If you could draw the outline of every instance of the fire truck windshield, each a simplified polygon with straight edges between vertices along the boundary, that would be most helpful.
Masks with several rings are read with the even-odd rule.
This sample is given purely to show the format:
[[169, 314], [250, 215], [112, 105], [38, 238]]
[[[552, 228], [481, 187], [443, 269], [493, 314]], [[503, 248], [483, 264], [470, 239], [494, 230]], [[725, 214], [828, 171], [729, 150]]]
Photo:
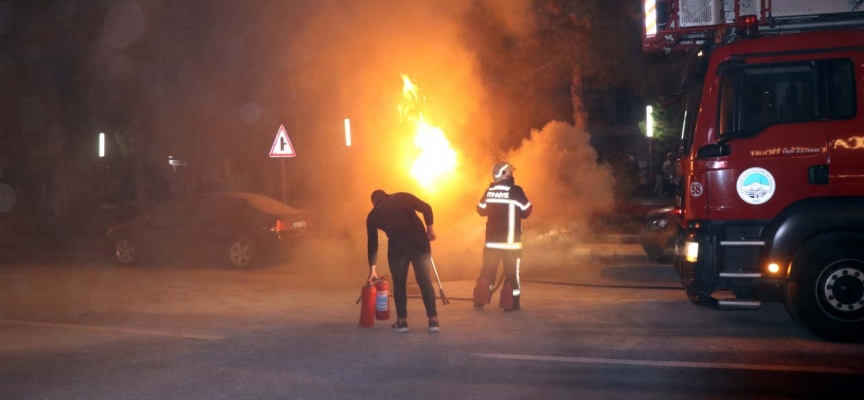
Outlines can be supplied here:
[[700, 108], [700, 104], [703, 86], [702, 78], [702, 74], [698, 72], [686, 79], [682, 89], [686, 102], [681, 135], [681, 139], [679, 152], [679, 156], [690, 154], [690, 149], [693, 140], [695, 125]]
[[719, 138], [727, 140], [736, 137], [750, 137], [774, 124], [809, 122], [824, 119], [824, 107], [821, 103], [820, 93], [824, 92], [822, 81], [821, 62], [793, 62], [791, 63], [770, 63], [752, 66], [729, 68], [723, 72], [720, 94]]
[[693, 52], [691, 57], [685, 68], [681, 85], [678, 92], [685, 101], [685, 105], [681, 136], [678, 154], [679, 157], [690, 154], [694, 133], [695, 125], [700, 108], [700, 104], [708, 58], [707, 56], [709, 48], [704, 47]]

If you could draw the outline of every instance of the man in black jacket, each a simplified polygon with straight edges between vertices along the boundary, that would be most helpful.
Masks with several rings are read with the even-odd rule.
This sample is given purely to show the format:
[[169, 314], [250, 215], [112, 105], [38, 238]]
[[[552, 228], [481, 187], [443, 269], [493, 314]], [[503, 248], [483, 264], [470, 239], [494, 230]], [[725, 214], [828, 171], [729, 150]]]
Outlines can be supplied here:
[[482, 270], [474, 290], [474, 307], [478, 309], [489, 303], [499, 262], [504, 264], [504, 285], [501, 290], [501, 298], [499, 305], [507, 311], [515, 311], [520, 309], [521, 288], [519, 275], [521, 264], [522, 237], [521, 220], [530, 216], [533, 207], [521, 187], [515, 184], [513, 173], [516, 169], [507, 162], [497, 162], [492, 170], [494, 182], [491, 183], [475, 208], [481, 216], [487, 217], [485, 243]]
[[[433, 214], [431, 206], [410, 193], [401, 193], [388, 194], [382, 190], [375, 190], [371, 196], [373, 207], [366, 219], [368, 260], [370, 268], [368, 282], [377, 278], [376, 268], [378, 247], [378, 229], [383, 230], [388, 238], [388, 261], [393, 280], [393, 294], [397, 315], [397, 322], [391, 327], [394, 331], [402, 333], [408, 332], [407, 315], [407, 298], [406, 287], [409, 264], [413, 264], [415, 277], [420, 289], [428, 320], [430, 333], [439, 333], [439, 324], [437, 316], [435, 294], [430, 275], [431, 255], [431, 241], [436, 239], [433, 227]], [[416, 212], [423, 214], [425, 225], [421, 221]]]

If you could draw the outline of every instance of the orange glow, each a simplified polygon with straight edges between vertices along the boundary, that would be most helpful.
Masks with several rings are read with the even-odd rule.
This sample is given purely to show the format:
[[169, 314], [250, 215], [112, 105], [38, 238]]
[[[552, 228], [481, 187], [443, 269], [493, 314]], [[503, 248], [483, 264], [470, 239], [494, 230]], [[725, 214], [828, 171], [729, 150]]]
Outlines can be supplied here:
[[419, 88], [403, 73], [403, 101], [398, 107], [401, 117], [413, 125], [414, 129], [414, 143], [419, 152], [411, 167], [411, 174], [424, 189], [433, 190], [437, 181], [456, 170], [457, 162], [456, 152], [450, 144], [442, 129], [427, 122], [423, 114], [418, 109], [425, 98], [421, 98], [419, 94]]

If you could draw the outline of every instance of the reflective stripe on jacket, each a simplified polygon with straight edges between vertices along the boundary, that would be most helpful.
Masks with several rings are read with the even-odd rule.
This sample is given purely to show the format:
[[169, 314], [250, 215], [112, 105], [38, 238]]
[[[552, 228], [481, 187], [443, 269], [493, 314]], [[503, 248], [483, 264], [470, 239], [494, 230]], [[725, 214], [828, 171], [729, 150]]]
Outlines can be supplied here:
[[521, 220], [528, 217], [532, 213], [533, 207], [521, 187], [514, 184], [514, 180], [510, 178], [490, 185], [478, 203], [476, 208], [479, 215], [487, 217], [486, 230], [486, 247], [491, 248], [514, 250], [522, 249], [522, 237]]

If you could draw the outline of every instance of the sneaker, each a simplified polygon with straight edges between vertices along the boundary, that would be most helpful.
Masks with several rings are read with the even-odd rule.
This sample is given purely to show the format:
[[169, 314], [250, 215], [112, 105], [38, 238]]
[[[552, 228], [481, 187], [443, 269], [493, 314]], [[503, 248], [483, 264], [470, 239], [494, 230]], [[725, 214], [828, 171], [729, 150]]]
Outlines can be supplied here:
[[435, 320], [430, 320], [429, 323], [429, 333], [438, 333], [440, 332], [439, 321]]
[[391, 328], [393, 332], [402, 333], [407, 333], [409, 332], [409, 328], [407, 322], [407, 321], [399, 323], [398, 321], [392, 325]]

